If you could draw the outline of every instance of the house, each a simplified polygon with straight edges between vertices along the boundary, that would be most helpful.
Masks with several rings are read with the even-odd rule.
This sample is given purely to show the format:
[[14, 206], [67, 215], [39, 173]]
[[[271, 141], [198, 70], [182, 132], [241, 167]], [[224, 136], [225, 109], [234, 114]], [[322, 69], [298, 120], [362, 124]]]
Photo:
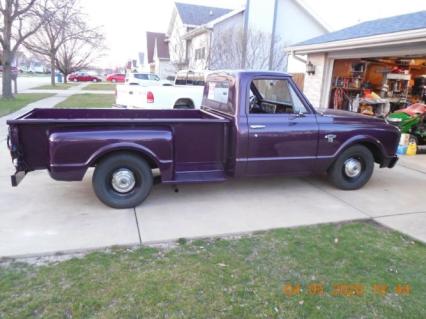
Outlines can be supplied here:
[[[265, 37], [260, 35], [268, 35], [267, 40], [262, 42], [270, 49], [266, 52], [268, 59], [268, 69], [278, 70], [282, 70], [290, 72], [298, 72], [304, 69], [304, 64], [298, 60], [288, 56], [285, 52], [287, 47], [310, 38], [322, 35], [329, 32], [329, 28], [321, 18], [301, 0], [249, 0], [246, 12], [246, 19], [248, 34], [248, 44], [255, 44], [261, 39]], [[284, 61], [276, 61], [277, 57]], [[260, 68], [255, 63], [254, 68]], [[249, 39], [252, 35], [252, 40]]]
[[[320, 19], [299, 0], [252, 0], [247, 2], [247, 8], [241, 8], [234, 10], [207, 7], [177, 3], [169, 27], [169, 34], [171, 53], [182, 53], [172, 57], [172, 61], [176, 61], [180, 57], [183, 66], [192, 69], [207, 69], [236, 68], [287, 70], [289, 62], [285, 47], [303, 40], [326, 33], [328, 29]], [[304, 64], [295, 59], [300, 68], [304, 68]]]
[[177, 69], [184, 69], [193, 66], [194, 60], [202, 60], [206, 58], [209, 41], [208, 43], [209, 38], [204, 36], [199, 37], [192, 42], [192, 37], [184, 36], [189, 32], [214, 20], [230, 12], [230, 9], [212, 7], [190, 4], [176, 2], [172, 12], [172, 16], [169, 25], [167, 33], [169, 44], [170, 57], [172, 64], [176, 66]]
[[144, 63], [145, 67], [145, 70], [158, 75], [164, 79], [175, 74], [175, 69], [170, 61], [169, 46], [166, 35], [165, 33], [147, 32], [146, 35], [147, 46], [146, 51], [146, 55], [147, 63]]
[[[412, 13], [365, 22], [301, 42], [288, 48], [288, 52], [294, 56], [304, 56], [308, 62], [308, 74], [305, 78], [304, 86], [306, 95], [315, 106], [319, 107], [351, 110], [359, 101], [361, 107], [368, 109], [368, 112], [378, 114], [394, 110], [408, 103], [425, 100], [426, 76], [426, 11]], [[381, 97], [372, 101], [367, 99], [368, 92], [373, 92]]]

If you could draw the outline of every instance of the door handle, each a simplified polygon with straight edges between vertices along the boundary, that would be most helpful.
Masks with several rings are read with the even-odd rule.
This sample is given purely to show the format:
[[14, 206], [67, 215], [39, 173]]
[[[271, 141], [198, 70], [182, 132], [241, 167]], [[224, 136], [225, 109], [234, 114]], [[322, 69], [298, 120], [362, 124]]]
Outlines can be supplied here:
[[250, 128], [255, 129], [261, 129], [266, 127], [266, 125], [250, 125]]

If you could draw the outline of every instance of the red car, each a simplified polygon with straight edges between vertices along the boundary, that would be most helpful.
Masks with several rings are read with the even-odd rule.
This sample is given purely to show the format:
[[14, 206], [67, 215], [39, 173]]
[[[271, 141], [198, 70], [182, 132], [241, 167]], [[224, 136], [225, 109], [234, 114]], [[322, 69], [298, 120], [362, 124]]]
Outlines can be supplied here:
[[106, 80], [115, 83], [124, 83], [125, 81], [125, 74], [113, 73], [115, 74], [111, 74], [106, 77]]
[[69, 81], [78, 82], [100, 82], [102, 81], [99, 77], [91, 75], [87, 73], [83, 72], [77, 72], [70, 75], [69, 75], [68, 79]]

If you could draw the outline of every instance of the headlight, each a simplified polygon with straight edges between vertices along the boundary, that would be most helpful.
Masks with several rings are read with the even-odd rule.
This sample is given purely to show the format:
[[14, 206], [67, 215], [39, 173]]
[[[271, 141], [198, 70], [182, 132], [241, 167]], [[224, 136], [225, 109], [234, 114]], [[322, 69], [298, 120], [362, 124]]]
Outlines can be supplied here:
[[388, 121], [390, 122], [394, 122], [398, 123], [402, 121], [402, 119], [400, 118], [389, 118], [388, 116]]

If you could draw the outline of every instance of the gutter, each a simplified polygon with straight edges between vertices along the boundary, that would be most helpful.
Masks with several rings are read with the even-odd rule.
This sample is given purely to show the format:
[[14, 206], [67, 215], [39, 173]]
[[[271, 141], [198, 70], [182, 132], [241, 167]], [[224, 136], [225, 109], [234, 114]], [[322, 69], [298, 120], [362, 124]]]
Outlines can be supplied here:
[[307, 64], [307, 60], [306, 60], [301, 57], [297, 55], [296, 54], [294, 51], [291, 51], [291, 56], [295, 59], [305, 64]]
[[426, 28], [419, 29], [400, 32], [382, 34], [366, 37], [349, 39], [308, 45], [298, 45], [286, 48], [286, 51], [298, 54], [303, 54], [327, 52], [333, 51], [366, 48], [382, 46], [420, 42], [426, 42]]

